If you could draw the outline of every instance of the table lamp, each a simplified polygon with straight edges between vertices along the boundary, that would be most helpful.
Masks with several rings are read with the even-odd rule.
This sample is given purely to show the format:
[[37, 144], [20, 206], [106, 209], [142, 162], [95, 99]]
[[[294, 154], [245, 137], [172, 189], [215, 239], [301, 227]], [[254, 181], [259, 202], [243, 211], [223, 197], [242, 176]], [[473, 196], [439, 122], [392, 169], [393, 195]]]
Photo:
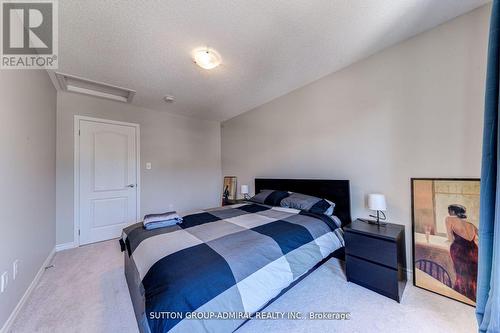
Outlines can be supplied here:
[[248, 196], [249, 190], [248, 185], [241, 185], [241, 194], [242, 194], [244, 199], [246, 200], [250, 199], [249, 194]]
[[385, 225], [385, 223], [380, 223], [381, 220], [386, 220], [386, 217], [384, 212], [387, 209], [385, 196], [383, 194], [376, 193], [372, 194], [368, 194], [368, 209], [376, 211], [376, 215], [370, 215], [370, 217], [376, 218], [375, 224], [379, 225]]

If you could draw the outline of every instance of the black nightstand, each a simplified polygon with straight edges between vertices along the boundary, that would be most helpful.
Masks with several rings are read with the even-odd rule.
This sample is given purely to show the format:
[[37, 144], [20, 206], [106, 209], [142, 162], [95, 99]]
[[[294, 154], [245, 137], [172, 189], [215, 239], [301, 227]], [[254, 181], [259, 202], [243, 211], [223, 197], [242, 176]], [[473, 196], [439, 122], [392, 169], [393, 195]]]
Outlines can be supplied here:
[[237, 199], [235, 200], [229, 200], [226, 202], [223, 201], [222, 206], [231, 205], [237, 204], [246, 203], [249, 201], [247, 200], [241, 199]]
[[380, 226], [369, 224], [360, 220], [356, 220], [344, 228], [346, 260], [346, 270], [347, 280], [355, 283], [400, 302], [407, 281], [406, 270], [405, 231], [404, 226], [390, 223], [384, 226]]

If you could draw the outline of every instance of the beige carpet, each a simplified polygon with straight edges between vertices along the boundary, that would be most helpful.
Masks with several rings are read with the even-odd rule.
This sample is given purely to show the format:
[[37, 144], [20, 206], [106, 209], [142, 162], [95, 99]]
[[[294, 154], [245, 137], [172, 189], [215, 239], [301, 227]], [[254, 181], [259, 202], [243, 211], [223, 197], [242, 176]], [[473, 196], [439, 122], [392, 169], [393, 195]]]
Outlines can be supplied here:
[[[265, 311], [299, 311], [305, 314], [311, 311], [346, 311], [351, 313], [351, 319], [346, 321], [324, 320], [251, 320], [237, 331], [243, 333], [256, 332], [360, 332], [436, 332], [471, 333], [477, 331], [473, 308], [417, 288], [408, 284], [401, 304], [351, 283], [347, 283], [339, 262], [335, 260], [330, 260], [269, 306]], [[54, 268], [48, 269], [13, 325], [11, 332], [52, 332], [57, 333], [90, 332], [138, 332], [123, 272], [123, 259], [118, 247], [117, 241], [109, 241], [57, 253], [53, 262]]]

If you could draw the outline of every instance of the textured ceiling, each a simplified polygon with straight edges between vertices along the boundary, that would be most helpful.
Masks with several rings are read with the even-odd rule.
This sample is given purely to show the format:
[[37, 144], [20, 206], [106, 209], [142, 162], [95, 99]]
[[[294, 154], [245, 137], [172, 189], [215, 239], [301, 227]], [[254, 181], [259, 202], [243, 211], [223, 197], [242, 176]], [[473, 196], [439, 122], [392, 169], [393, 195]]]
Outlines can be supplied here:
[[[136, 90], [133, 104], [153, 109], [218, 121], [228, 119], [289, 92], [396, 43], [485, 4], [488, 0], [237, 0], [200, 0], [196, 1], [176, 0], [98, 0], [70, 1], [59, 1], [59, 71]], [[192, 63], [190, 53], [194, 48], [205, 45], [215, 48], [222, 55], [222, 66], [210, 71], [203, 70]], [[167, 94], [174, 95], [177, 101], [168, 105], [162, 98]]]

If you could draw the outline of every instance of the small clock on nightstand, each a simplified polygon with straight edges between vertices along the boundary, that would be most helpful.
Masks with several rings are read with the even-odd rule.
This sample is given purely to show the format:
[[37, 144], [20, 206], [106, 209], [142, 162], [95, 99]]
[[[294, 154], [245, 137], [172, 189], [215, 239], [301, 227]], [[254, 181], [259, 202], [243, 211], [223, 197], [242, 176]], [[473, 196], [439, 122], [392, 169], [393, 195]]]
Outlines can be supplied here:
[[356, 220], [344, 228], [346, 260], [346, 269], [347, 281], [355, 283], [400, 302], [407, 281], [406, 270], [405, 230], [403, 225], [388, 223], [383, 226], [374, 225], [358, 220]]

